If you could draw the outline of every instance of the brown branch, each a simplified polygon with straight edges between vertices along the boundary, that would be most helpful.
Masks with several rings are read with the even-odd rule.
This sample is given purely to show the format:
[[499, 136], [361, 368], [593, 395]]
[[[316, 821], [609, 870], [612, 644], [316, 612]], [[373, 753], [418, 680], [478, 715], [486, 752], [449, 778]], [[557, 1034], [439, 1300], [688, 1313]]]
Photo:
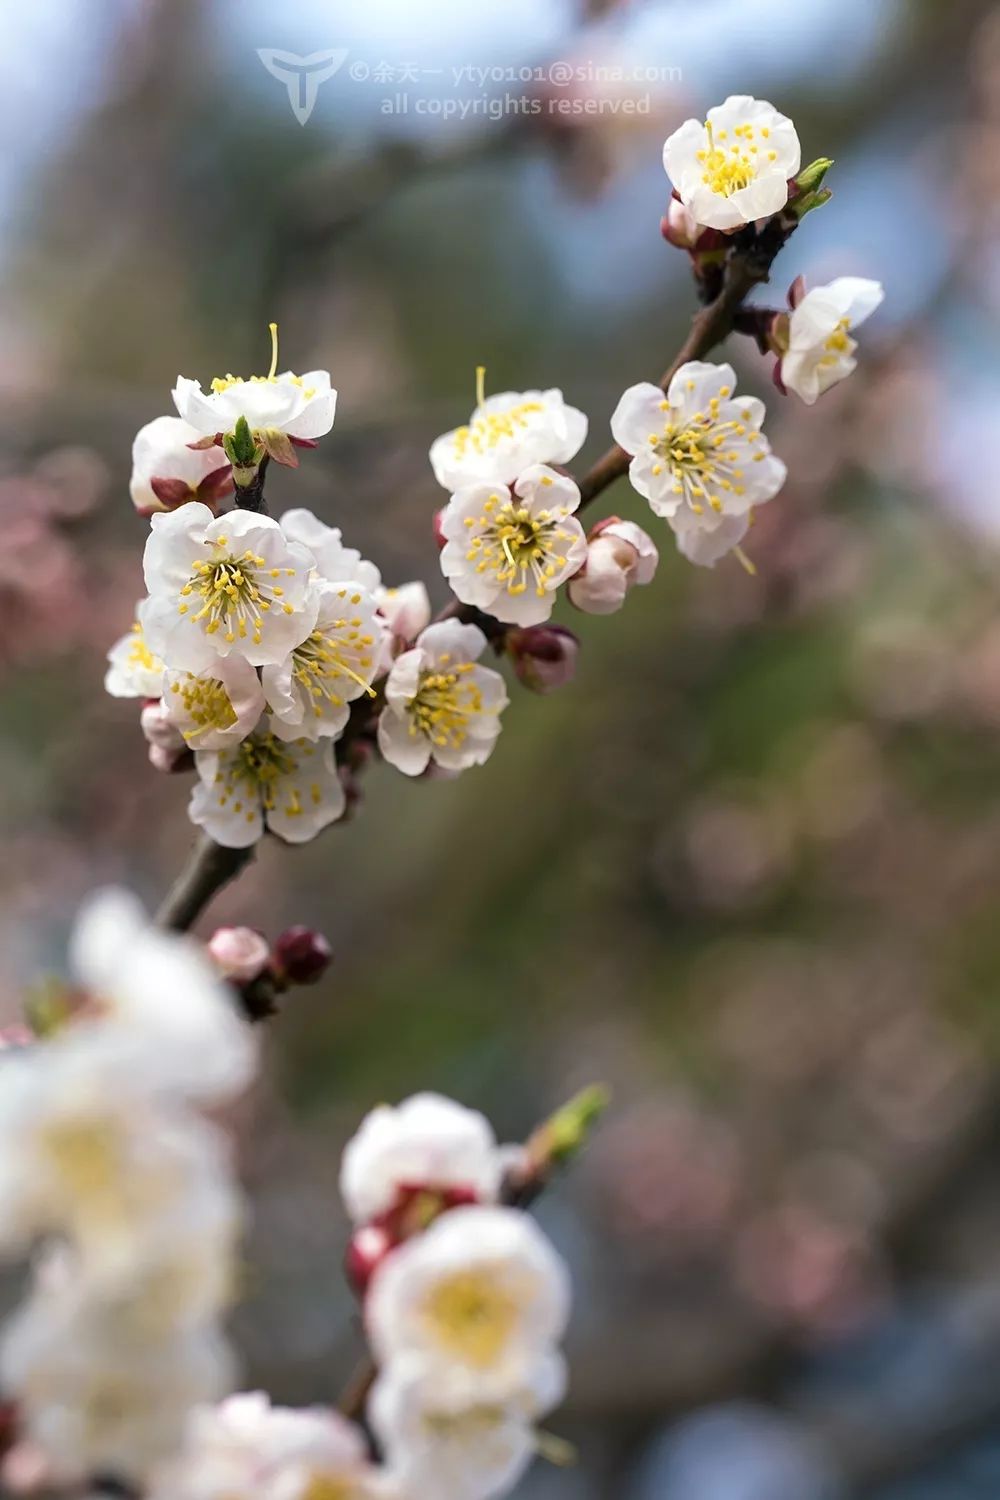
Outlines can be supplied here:
[[176, 931], [186, 931], [193, 925], [215, 895], [239, 874], [255, 856], [255, 846], [236, 849], [219, 845], [205, 834], [193, 848], [188, 863], [174, 884], [157, 913], [157, 925]]
[[[677, 370], [690, 361], [703, 359], [733, 331], [735, 321], [745, 298], [754, 285], [765, 280], [776, 250], [764, 260], [752, 255], [734, 255], [729, 265], [727, 277], [719, 295], [695, 316], [688, 336], [672, 363], [660, 379], [659, 386], [665, 392]], [[615, 481], [627, 472], [632, 456], [618, 445], [613, 445], [591, 468], [579, 483], [581, 499], [579, 507], [580, 512]]]

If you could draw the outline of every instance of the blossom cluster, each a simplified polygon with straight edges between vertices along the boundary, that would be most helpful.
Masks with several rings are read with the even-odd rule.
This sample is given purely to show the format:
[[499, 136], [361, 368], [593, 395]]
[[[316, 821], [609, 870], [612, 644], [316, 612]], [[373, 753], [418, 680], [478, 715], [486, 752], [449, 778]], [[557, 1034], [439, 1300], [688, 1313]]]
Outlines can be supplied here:
[[110, 890], [93, 897], [78, 921], [72, 944], [73, 983], [47, 991], [43, 1010], [50, 1033], [5, 1051], [0, 1059], [0, 1240], [5, 1253], [35, 1252], [33, 1287], [4, 1330], [0, 1351], [0, 1386], [17, 1404], [23, 1437], [44, 1457], [53, 1481], [72, 1484], [102, 1471], [135, 1481], [176, 1450], [192, 1401], [214, 1399], [231, 1386], [233, 1361], [219, 1324], [233, 1293], [236, 1242], [242, 1215], [223, 1138], [200, 1112], [230, 1100], [254, 1074], [255, 1040], [233, 1009], [231, 993], [194, 942], [153, 930], [132, 897]]
[[[579, 517], [585, 495], [568, 470], [587, 438], [588, 418], [555, 388], [485, 394], [485, 370], [477, 371], [477, 404], [466, 422], [432, 441], [429, 464], [449, 498], [435, 519], [442, 572], [455, 598], [435, 620], [422, 583], [384, 589], [378, 567], [344, 544], [340, 531], [301, 507], [272, 519], [263, 506], [263, 477], [269, 461], [296, 468], [298, 448], [313, 446], [332, 429], [337, 401], [328, 371], [277, 373], [277, 327], [272, 324], [272, 362], [267, 375], [215, 378], [208, 389], [180, 376], [172, 393], [177, 415], [154, 418], [135, 438], [131, 489], [136, 508], [151, 521], [144, 559], [146, 588], [132, 630], [110, 652], [109, 693], [143, 699], [141, 723], [158, 769], [196, 771], [189, 816], [220, 845], [249, 848], [267, 831], [296, 844], [343, 817], [356, 793], [355, 768], [374, 752], [406, 775], [455, 774], [489, 759], [509, 698], [502, 673], [482, 661], [488, 646], [507, 656], [522, 683], [545, 692], [572, 676], [578, 642], [565, 627], [548, 623], [561, 592], [581, 612], [606, 615], [621, 608], [632, 588], [652, 582], [659, 562], [656, 542], [636, 521], [608, 514], [586, 531]], [[707, 567], [733, 552], [753, 572], [741, 548], [758, 509], [779, 493], [788, 475], [764, 433], [765, 405], [739, 390], [733, 366], [697, 358], [682, 360], [663, 383], [639, 382], [624, 391], [611, 417], [611, 473], [628, 472], [633, 488], [669, 527], [684, 558]], [[662, 232], [689, 252], [704, 293], [717, 286], [732, 245], [755, 255], [759, 236], [774, 232], [778, 249], [804, 214], [827, 200], [825, 157], [803, 169], [796, 127], [767, 102], [736, 94], [670, 135], [662, 156], [675, 191]], [[788, 310], [741, 309], [760, 346], [775, 355], [774, 384], [810, 403], [856, 368], [854, 330], [883, 299], [879, 283], [849, 276], [807, 291], [800, 277], [789, 290]]]
[[389, 1468], [407, 1494], [438, 1494], [442, 1500], [480, 1500], [509, 1490], [538, 1449], [535, 1421], [561, 1399], [565, 1376], [558, 1345], [569, 1314], [569, 1280], [563, 1263], [537, 1225], [523, 1211], [500, 1202], [505, 1173], [516, 1153], [499, 1146], [485, 1117], [437, 1095], [421, 1093], [396, 1108], [382, 1106], [370, 1114], [344, 1152], [340, 1189], [356, 1230], [349, 1262], [364, 1291], [365, 1326], [379, 1372], [368, 1402], [368, 1416]]
[[333, 1410], [275, 1408], [262, 1393], [245, 1393], [192, 1411], [181, 1452], [154, 1476], [152, 1500], [306, 1500], [317, 1495], [352, 1495], [367, 1500], [482, 1500], [509, 1492], [540, 1447], [534, 1421], [561, 1399], [565, 1376], [557, 1344], [565, 1326], [570, 1292], [565, 1266], [545, 1237], [523, 1211], [499, 1203], [510, 1152], [499, 1147], [485, 1117], [440, 1096], [421, 1093], [396, 1108], [381, 1106], [368, 1116], [342, 1156], [341, 1191], [355, 1229], [349, 1263], [363, 1291], [365, 1328], [379, 1369], [364, 1412], [382, 1459], [374, 1461], [362, 1430]]

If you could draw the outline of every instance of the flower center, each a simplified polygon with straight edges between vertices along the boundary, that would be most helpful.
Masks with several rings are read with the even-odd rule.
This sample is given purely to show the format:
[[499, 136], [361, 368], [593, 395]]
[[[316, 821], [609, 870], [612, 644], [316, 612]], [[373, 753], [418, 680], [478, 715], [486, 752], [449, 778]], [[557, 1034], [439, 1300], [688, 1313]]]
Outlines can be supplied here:
[[[262, 806], [265, 812], [278, 810], [279, 794], [284, 798], [281, 810], [289, 816], [300, 816], [304, 811], [300, 790], [292, 786], [281, 787], [281, 783], [300, 769], [298, 756], [307, 757], [316, 753], [314, 746], [300, 739], [293, 744], [278, 739], [271, 733], [253, 735], [242, 741], [220, 767], [215, 776], [215, 785], [219, 788], [218, 801], [220, 807], [227, 807], [232, 800], [232, 812], [245, 815], [248, 822], [252, 822]], [[308, 790], [314, 806], [322, 802], [322, 790], [319, 783], [312, 783]]]
[[[480, 518], [466, 518], [466, 527], [479, 525], [484, 529], [471, 539], [466, 559], [475, 563], [478, 572], [491, 572], [497, 581], [512, 595], [523, 594], [532, 580], [538, 595], [543, 595], [552, 587], [557, 571], [556, 563], [563, 560], [557, 543], [572, 540], [572, 535], [559, 524], [570, 513], [566, 507], [540, 510], [534, 513], [509, 496], [501, 501], [499, 496], [493, 494], [484, 504]], [[542, 484], [552, 484], [551, 479], [543, 479]]]
[[[345, 679], [352, 681], [371, 696], [375, 695], [370, 683], [375, 664], [373, 652], [374, 638], [371, 633], [362, 633], [364, 621], [360, 616], [353, 616], [335, 620], [324, 629], [314, 631], [293, 653], [292, 676], [309, 699], [316, 718], [322, 717], [324, 704], [339, 707], [346, 701], [342, 693]], [[358, 604], [361, 595], [351, 596], [351, 603]]]
[[425, 670], [421, 674], [417, 693], [408, 705], [411, 735], [425, 734], [437, 745], [458, 748], [465, 742], [469, 720], [483, 711], [481, 690], [468, 676], [473, 670], [473, 662], [458, 663], [447, 669], [447, 658], [443, 657], [444, 670]]
[[757, 127], [750, 123], [743, 123], [732, 128], [732, 136], [736, 138], [731, 143], [726, 129], [713, 130], [712, 124], [706, 121], [705, 128], [708, 146], [695, 154], [702, 168], [702, 182], [714, 192], [724, 197], [728, 197], [749, 185], [759, 173], [762, 160], [768, 163], [775, 161], [778, 154], [772, 149], [763, 151], [757, 140], [758, 135], [764, 142], [770, 137], [769, 127]]
[[[737, 447], [740, 443], [753, 444], [760, 441], [760, 433], [749, 426], [750, 410], [744, 410], [734, 419], [720, 420], [721, 399], [730, 396], [729, 388], [723, 387], [719, 395], [710, 399], [707, 411], [698, 411], [682, 423], [675, 420], [667, 402], [660, 403], [669, 412], [663, 432], [650, 434], [649, 443], [658, 460], [652, 467], [652, 473], [658, 476], [666, 465], [674, 477], [673, 494], [684, 496], [695, 515], [704, 514], [707, 505], [718, 514], [725, 510], [725, 495], [741, 496], [746, 492], [744, 468], [739, 465], [746, 460]], [[754, 461], [761, 461], [766, 455], [763, 451], [753, 454]]]
[[140, 623], [136, 621], [132, 626], [133, 635], [128, 655], [128, 665], [135, 668], [154, 671], [161, 665], [146, 644]]
[[227, 730], [238, 721], [226, 687], [219, 679], [203, 678], [189, 674], [183, 679], [174, 681], [171, 685], [171, 693], [178, 696], [185, 712], [193, 722], [191, 727], [181, 730], [185, 739], [196, 738], [198, 734], [207, 729]]
[[535, 401], [524, 401], [504, 411], [493, 412], [474, 418], [471, 423], [456, 430], [453, 443], [455, 457], [462, 460], [470, 450], [477, 455], [495, 449], [499, 444], [517, 437], [530, 426], [530, 419], [544, 409], [542, 403]]
[[851, 352], [852, 343], [848, 332], [850, 325], [848, 317], [842, 317], [825, 341], [824, 346], [825, 353], [821, 357], [819, 363], [824, 366], [836, 365], [839, 361], [840, 357]]
[[424, 1300], [423, 1313], [432, 1333], [445, 1349], [471, 1364], [483, 1368], [495, 1363], [509, 1339], [518, 1317], [518, 1307], [511, 1295], [486, 1273], [481, 1271], [461, 1271], [443, 1279], [432, 1288]]
[[453, 1438], [462, 1441], [488, 1440], [507, 1419], [508, 1414], [503, 1407], [482, 1404], [463, 1408], [456, 1412], [428, 1410], [423, 1416], [423, 1423], [430, 1433], [441, 1439]]
[[[180, 591], [179, 614], [188, 615], [191, 608], [187, 600], [194, 595], [194, 603], [201, 599], [200, 608], [190, 616], [192, 622], [202, 624], [206, 634], [213, 635], [222, 630], [225, 641], [231, 644], [250, 635], [255, 646], [261, 644], [264, 615], [276, 604], [287, 614], [293, 614], [293, 607], [283, 600], [284, 590], [275, 581], [282, 576], [295, 577], [295, 568], [267, 568], [263, 557], [247, 549], [238, 559], [228, 553], [208, 560], [197, 558], [192, 561], [189, 581]], [[223, 554], [228, 545], [227, 537], [221, 536], [206, 544]]]
[[42, 1146], [49, 1161], [63, 1185], [66, 1199], [81, 1201], [107, 1219], [115, 1218], [119, 1207], [119, 1185], [122, 1179], [121, 1137], [109, 1120], [97, 1118], [57, 1121], [47, 1126], [42, 1135]]

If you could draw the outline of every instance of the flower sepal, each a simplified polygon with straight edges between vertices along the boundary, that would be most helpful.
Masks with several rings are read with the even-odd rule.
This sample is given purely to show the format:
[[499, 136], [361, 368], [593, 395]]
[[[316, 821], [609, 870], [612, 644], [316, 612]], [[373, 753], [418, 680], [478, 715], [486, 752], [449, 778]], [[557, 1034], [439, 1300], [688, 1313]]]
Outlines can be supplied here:
[[352, 1236], [345, 1255], [345, 1271], [349, 1281], [358, 1295], [363, 1297], [373, 1276], [387, 1256], [401, 1244], [426, 1230], [442, 1214], [454, 1208], [477, 1204], [481, 1201], [471, 1186], [457, 1186], [446, 1188], [434, 1188], [421, 1184], [404, 1184], [399, 1187], [396, 1201], [392, 1208], [356, 1230]]
[[300, 465], [295, 448], [294, 440], [283, 432], [275, 428], [270, 428], [259, 431], [256, 435], [259, 444], [271, 459], [285, 467], [296, 468]]
[[240, 416], [236, 423], [232, 432], [224, 435], [222, 441], [223, 448], [232, 465], [233, 482], [241, 488], [251, 485], [257, 477], [260, 464], [268, 451], [263, 444], [257, 440], [244, 416]]

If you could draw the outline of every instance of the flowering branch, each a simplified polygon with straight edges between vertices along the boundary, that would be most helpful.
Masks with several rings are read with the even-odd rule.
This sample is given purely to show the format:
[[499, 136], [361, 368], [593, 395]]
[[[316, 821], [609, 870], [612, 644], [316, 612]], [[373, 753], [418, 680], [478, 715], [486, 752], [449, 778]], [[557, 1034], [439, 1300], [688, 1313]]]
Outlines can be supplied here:
[[882, 300], [879, 284], [848, 276], [811, 291], [794, 283], [787, 313], [745, 305], [803, 215], [827, 201], [825, 157], [803, 170], [794, 125], [767, 103], [736, 95], [669, 137], [663, 160], [676, 189], [662, 233], [690, 253], [701, 310], [663, 380], [626, 389], [609, 421], [614, 444], [577, 485], [568, 468], [585, 441], [589, 420], [557, 390], [486, 394], [481, 369], [471, 418], [432, 443], [429, 462], [449, 497], [434, 525], [453, 601], [434, 622], [424, 584], [383, 587], [379, 570], [308, 509], [268, 515], [263, 484], [269, 460], [289, 467], [333, 427], [337, 399], [327, 371], [279, 372], [276, 324], [268, 374], [176, 381], [176, 417], [157, 417], [135, 439], [131, 496], [151, 524], [143, 561], [147, 591], [131, 631], [109, 652], [108, 692], [141, 700], [140, 722], [158, 770], [196, 772], [188, 813], [203, 834], [151, 927], [121, 895], [99, 897], [73, 937], [78, 981], [57, 1008], [65, 1030], [34, 1044], [0, 1115], [19, 1151], [0, 1200], [14, 1238], [72, 1245], [72, 1267], [46, 1256], [31, 1296], [0, 1341], [0, 1376], [29, 1438], [79, 1478], [102, 1474], [145, 1483], [148, 1500], [236, 1493], [412, 1498], [447, 1491], [474, 1500], [506, 1493], [545, 1443], [535, 1424], [561, 1400], [566, 1378], [560, 1347], [570, 1300], [567, 1267], [525, 1210], [580, 1147], [607, 1100], [601, 1088], [584, 1089], [511, 1156], [482, 1115], [430, 1093], [372, 1111], [345, 1149], [339, 1185], [353, 1229], [346, 1270], [361, 1297], [371, 1359], [352, 1381], [341, 1407], [374, 1435], [382, 1463], [372, 1462], [361, 1430], [333, 1411], [281, 1412], [259, 1393], [204, 1406], [231, 1386], [230, 1355], [219, 1335], [234, 1263], [240, 1200], [218, 1134], [201, 1113], [231, 1099], [253, 1075], [258, 1043], [247, 1023], [268, 1017], [287, 986], [315, 981], [331, 959], [325, 939], [301, 926], [270, 940], [252, 928], [219, 928], [204, 947], [177, 939], [249, 862], [264, 835], [302, 844], [345, 815], [357, 794], [357, 774], [376, 756], [408, 777], [460, 773], [490, 758], [509, 699], [503, 674], [480, 661], [489, 643], [530, 690], [548, 692], [570, 678], [579, 642], [549, 618], [561, 591], [583, 613], [612, 614], [657, 571], [657, 544], [637, 523], [607, 515], [585, 532], [578, 514], [625, 473], [691, 563], [710, 567], [739, 549], [757, 508], [778, 495], [787, 473], [764, 434], [765, 403], [737, 391], [734, 369], [705, 359], [733, 331], [775, 355], [775, 385], [810, 404], [855, 368], [853, 329]]
[[[659, 381], [659, 388], [666, 392], [672, 379], [685, 363], [706, 358], [734, 329], [745, 298], [755, 285], [767, 281], [771, 264], [790, 233], [791, 229], [781, 235], [768, 235], [761, 244], [734, 248], [727, 262], [723, 286], [711, 303], [694, 316], [690, 331], [680, 350]], [[613, 483], [627, 473], [632, 455], [615, 443], [594, 464], [579, 482], [581, 511]]]
[[[704, 359], [737, 328], [744, 301], [754, 286], [767, 281], [773, 261], [798, 223], [791, 215], [778, 217], [760, 234], [750, 228], [736, 239], [726, 261], [721, 286], [713, 300], [694, 316], [689, 334], [658, 384], [665, 393], [677, 372], [688, 362]], [[179, 930], [191, 927], [222, 887], [235, 878], [249, 861], [249, 852], [223, 849], [206, 836], [196, 846], [190, 862], [157, 915], [160, 924]], [[616, 443], [596, 461], [579, 482], [580, 510], [595, 501], [610, 485], [627, 473], [632, 456]], [[477, 625], [500, 652], [509, 628], [474, 606], [464, 605], [454, 598], [437, 616], [438, 621], [454, 618]], [[354, 740], [372, 734], [382, 702], [364, 697], [355, 701], [341, 743], [342, 752]], [[237, 488], [237, 503], [244, 508], [263, 510], [263, 475], [267, 461], [266, 456], [259, 467], [259, 488]], [[234, 861], [234, 852], [244, 856]]]
[[[580, 1091], [535, 1130], [516, 1159], [507, 1169], [500, 1190], [500, 1202], [506, 1206], [522, 1210], [529, 1208], [546, 1188], [556, 1170], [568, 1165], [587, 1143], [591, 1131], [610, 1101], [610, 1094], [603, 1085], [592, 1085]], [[377, 1366], [370, 1356], [365, 1356], [352, 1374], [338, 1403], [338, 1409], [351, 1420], [359, 1421], [363, 1418], [368, 1398], [378, 1374]]]

